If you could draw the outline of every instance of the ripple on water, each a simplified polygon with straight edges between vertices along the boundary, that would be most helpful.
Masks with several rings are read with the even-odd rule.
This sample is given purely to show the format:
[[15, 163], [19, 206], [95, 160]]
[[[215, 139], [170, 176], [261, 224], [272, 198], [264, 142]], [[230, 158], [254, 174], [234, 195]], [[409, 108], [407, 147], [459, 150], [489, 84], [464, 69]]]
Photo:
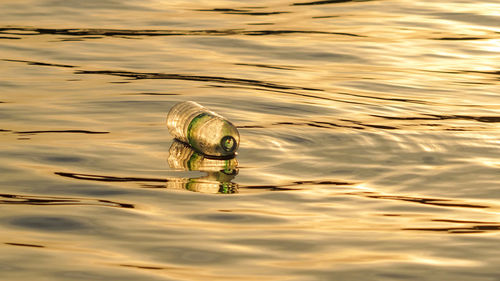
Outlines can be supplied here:
[[155, 259], [162, 262], [176, 264], [190, 264], [194, 265], [213, 264], [228, 264], [235, 263], [234, 258], [238, 255], [233, 255], [229, 253], [216, 250], [212, 248], [198, 248], [177, 246], [173, 246], [165, 247], [159, 246], [161, 247], [150, 248], [149, 254]]
[[43, 216], [33, 215], [31, 216], [26, 216], [12, 217], [8, 219], [7, 223], [13, 226], [32, 229], [39, 231], [57, 232], [60, 231], [70, 232], [77, 231], [87, 231], [92, 230], [93, 227], [84, 219], [75, 217], [63, 216]]
[[197, 221], [202, 222], [208, 222], [224, 224], [253, 224], [257, 225], [264, 224], [275, 224], [286, 223], [288, 220], [281, 217], [273, 216], [269, 216], [259, 215], [248, 213], [236, 213], [232, 211], [228, 210], [222, 210], [217, 213], [212, 213], [192, 214], [186, 215], [186, 218]]

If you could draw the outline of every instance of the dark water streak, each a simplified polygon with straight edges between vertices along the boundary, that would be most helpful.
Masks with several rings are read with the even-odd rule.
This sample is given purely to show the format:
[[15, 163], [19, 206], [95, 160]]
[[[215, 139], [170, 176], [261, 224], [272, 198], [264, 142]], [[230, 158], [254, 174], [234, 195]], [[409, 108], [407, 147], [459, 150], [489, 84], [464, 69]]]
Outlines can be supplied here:
[[155, 178], [133, 177], [125, 177], [109, 176], [89, 174], [74, 173], [64, 172], [54, 172], [54, 174], [64, 177], [66, 177], [81, 180], [103, 181], [106, 182], [167, 182], [167, 179], [159, 178]]
[[351, 96], [358, 97], [373, 99], [391, 101], [407, 103], [412, 103], [430, 105], [438, 105], [438, 103], [427, 101], [413, 99], [403, 98], [391, 98], [375, 96], [357, 94], [340, 92], [338, 94]]
[[279, 66], [264, 64], [259, 64], [241, 63], [236, 63], [235, 65], [247, 66], [251, 66], [265, 68], [283, 70], [294, 70], [298, 69], [296, 67], [286, 66]]
[[53, 133], [73, 133], [92, 134], [108, 134], [111, 132], [99, 131], [79, 130], [75, 129], [72, 129], [68, 130], [44, 130], [24, 131], [19, 131], [15, 133], [19, 134], [23, 134], [22, 135], [26, 134], [30, 134], [30, 135], [34, 134]]
[[174, 267], [165, 267], [147, 266], [141, 265], [123, 264], [119, 264], [119, 266], [124, 267], [128, 267], [140, 269], [151, 270], [164, 270], [171, 269]]
[[[240, 125], [236, 127], [243, 129], [263, 129], [278, 126], [306, 126], [325, 129], [344, 128], [355, 130], [366, 130], [372, 128], [382, 130], [406, 130], [411, 129], [428, 130], [431, 128], [432, 130], [449, 131], [479, 131], [496, 130], [496, 128], [480, 127], [475, 126], [467, 127], [462, 126], [458, 127], [452, 124], [446, 124], [428, 123], [416, 124], [412, 122], [397, 124], [386, 125], [382, 124], [370, 123], [366, 121], [359, 121], [347, 119], [338, 119], [337, 121], [354, 124], [355, 125], [345, 124], [339, 124], [338, 122], [309, 120], [303, 121], [284, 121], [262, 124]], [[392, 120], [410, 121], [419, 120], [448, 120], [446, 119], [436, 119], [432, 118], [426, 119], [425, 117], [421, 119], [417, 117], [409, 117], [409, 119], [396, 117], [390, 117], [386, 118], [376, 115], [372, 116]], [[472, 118], [470, 119], [462, 119], [467, 120], [479, 121]]]
[[439, 38], [435, 38], [434, 40], [446, 40], [451, 41], [451, 40], [455, 41], [468, 40], [466, 41], [473, 40], [479, 40], [490, 39], [492, 38], [482, 37], [443, 37]]
[[[257, 36], [293, 34], [318, 34], [357, 37], [364, 37], [366, 36], [345, 32], [334, 32], [307, 30], [247, 30], [237, 29], [215, 30], [139, 30], [117, 29], [97, 29], [93, 28], [89, 29], [81, 28], [63, 28], [59, 29], [49, 28], [21, 27], [0, 27], [0, 34], [11, 34], [21, 36], [46, 35], [50, 35], [85, 36], [116, 36], [120, 37], [125, 36], [133, 36], [131, 37], [126, 37], [130, 39], [137, 36], [223, 36], [234, 35]], [[86, 39], [98, 39], [102, 37], [82, 37]]]
[[372, 116], [386, 119], [395, 120], [468, 120], [480, 122], [485, 123], [496, 123], [500, 122], [500, 116], [478, 116], [456, 115], [444, 115], [428, 114], [424, 114], [431, 117], [404, 117], [390, 116], [372, 115]]
[[22, 195], [14, 194], [0, 194], [0, 204], [28, 205], [58, 206], [63, 205], [79, 205], [88, 206], [92, 205], [99, 206], [111, 207], [126, 208], [134, 208], [134, 204], [122, 203], [108, 200], [100, 199], [87, 199], [79, 198], [63, 197], [41, 196]]
[[6, 244], [4, 245], [17, 246], [25, 247], [40, 248], [45, 248], [45, 246], [41, 245], [32, 244], [20, 243], [7, 242], [3, 244]]
[[255, 86], [274, 89], [293, 89], [297, 90], [320, 91], [324, 90], [313, 88], [291, 86], [268, 82], [250, 79], [237, 78], [233, 78], [218, 76], [187, 75], [181, 74], [157, 73], [147, 73], [124, 71], [120, 71], [98, 70], [94, 71], [86, 70], [79, 70], [74, 73], [77, 74], [92, 74], [109, 75], [133, 78], [134, 79], [167, 79], [182, 80], [195, 81], [212, 82], [245, 85]]
[[289, 13], [291, 13], [286, 11], [268, 12], [256, 12], [252, 10], [248, 9], [243, 9], [223, 8], [214, 8], [212, 9], [196, 9], [195, 11], [216, 12], [218, 12], [224, 14], [246, 15], [257, 16], [261, 16], [276, 15]]
[[[273, 89], [259, 88], [236, 86], [230, 85], [232, 86], [224, 85], [208, 85], [209, 87], [220, 88], [227, 88], [246, 89], [271, 92], [280, 93], [288, 95], [304, 97], [308, 98], [324, 100], [344, 103], [351, 104], [364, 105], [368, 105], [367, 103], [357, 102], [355, 101], [345, 100], [333, 98], [317, 95], [286, 91]], [[316, 91], [323, 91], [325, 90], [317, 89], [313, 89]]]
[[375, 199], [391, 200], [395, 200], [416, 203], [441, 207], [451, 207], [466, 208], [483, 209], [490, 208], [490, 206], [477, 204], [471, 204], [467, 203], [457, 202], [451, 199], [419, 197], [415, 197], [398, 195], [388, 195], [376, 194], [372, 192], [350, 192], [345, 195], [352, 195]]
[[426, 228], [403, 228], [402, 230], [420, 231], [441, 232], [447, 232], [453, 234], [461, 234], [478, 233], [482, 233], [494, 231], [499, 231], [500, 229], [500, 224], [498, 225], [479, 225], [468, 227], [440, 227], [430, 228], [432, 227]]
[[59, 64], [47, 63], [31, 61], [23, 60], [5, 59], [0, 59], [0, 60], [4, 61], [13, 62], [20, 62], [27, 63], [28, 65], [47, 66], [59, 67], [68, 68], [73, 68], [77, 66], [69, 65]]
[[138, 95], [155, 96], [174, 96], [179, 95], [181, 94], [173, 93], [158, 93], [148, 92], [144, 92], [142, 93], [138, 93], [122, 94], [125, 95]]
[[353, 2], [363, 2], [374, 1], [372, 0], [324, 0], [320, 1], [304, 2], [293, 3], [292, 5], [295, 6], [303, 6], [318, 5], [335, 4]]

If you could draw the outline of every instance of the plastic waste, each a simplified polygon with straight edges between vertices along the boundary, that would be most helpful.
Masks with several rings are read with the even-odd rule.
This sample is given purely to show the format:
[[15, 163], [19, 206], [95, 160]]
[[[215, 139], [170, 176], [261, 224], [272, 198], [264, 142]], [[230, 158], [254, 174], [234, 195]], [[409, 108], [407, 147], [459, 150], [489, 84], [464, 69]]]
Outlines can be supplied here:
[[209, 156], [222, 157], [230, 157], [234, 156], [239, 145], [240, 136], [238, 131], [234, 125], [222, 116], [206, 108], [195, 102], [187, 101], [174, 105], [168, 114], [167, 119], [167, 126], [170, 133], [173, 137], [183, 142], [188, 144], [196, 151]]
[[232, 181], [238, 173], [238, 162], [236, 158], [220, 159], [210, 158], [193, 150], [190, 146], [182, 142], [175, 140], [172, 144], [169, 150], [168, 164], [172, 169], [207, 172], [207, 175], [199, 178], [191, 178], [179, 180], [172, 180], [167, 183], [167, 188], [178, 189], [184, 189], [192, 191], [207, 193], [238, 193], [238, 185]]

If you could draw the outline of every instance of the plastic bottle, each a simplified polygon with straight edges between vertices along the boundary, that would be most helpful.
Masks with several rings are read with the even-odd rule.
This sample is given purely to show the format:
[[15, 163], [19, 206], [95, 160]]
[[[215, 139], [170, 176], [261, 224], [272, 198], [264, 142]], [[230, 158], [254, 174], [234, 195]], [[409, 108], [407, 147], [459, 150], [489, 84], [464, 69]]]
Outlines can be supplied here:
[[222, 157], [233, 157], [238, 148], [240, 139], [238, 131], [234, 125], [222, 116], [192, 101], [186, 101], [174, 105], [168, 114], [167, 119], [167, 126], [170, 133], [173, 137], [183, 142], [188, 144], [196, 151], [209, 156]]

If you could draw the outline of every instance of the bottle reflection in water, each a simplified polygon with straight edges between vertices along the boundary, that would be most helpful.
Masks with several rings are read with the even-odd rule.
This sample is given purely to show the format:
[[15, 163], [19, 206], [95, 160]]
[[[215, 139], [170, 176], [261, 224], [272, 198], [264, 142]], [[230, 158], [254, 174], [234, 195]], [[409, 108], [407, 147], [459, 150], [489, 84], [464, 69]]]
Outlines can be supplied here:
[[170, 133], [173, 137], [183, 142], [188, 144], [196, 151], [210, 156], [227, 157], [234, 156], [239, 144], [239, 132], [233, 124], [220, 115], [192, 101], [187, 101], [176, 104], [169, 112], [167, 118], [167, 126]]
[[175, 189], [186, 189], [192, 191], [207, 193], [234, 193], [238, 192], [237, 184], [230, 181], [238, 174], [238, 163], [236, 158], [224, 159], [208, 157], [195, 151], [189, 146], [182, 142], [174, 140], [169, 150], [168, 162], [171, 169], [176, 169], [207, 172], [207, 176], [196, 178], [187, 179], [182, 181], [171, 181], [167, 183], [167, 187]]

